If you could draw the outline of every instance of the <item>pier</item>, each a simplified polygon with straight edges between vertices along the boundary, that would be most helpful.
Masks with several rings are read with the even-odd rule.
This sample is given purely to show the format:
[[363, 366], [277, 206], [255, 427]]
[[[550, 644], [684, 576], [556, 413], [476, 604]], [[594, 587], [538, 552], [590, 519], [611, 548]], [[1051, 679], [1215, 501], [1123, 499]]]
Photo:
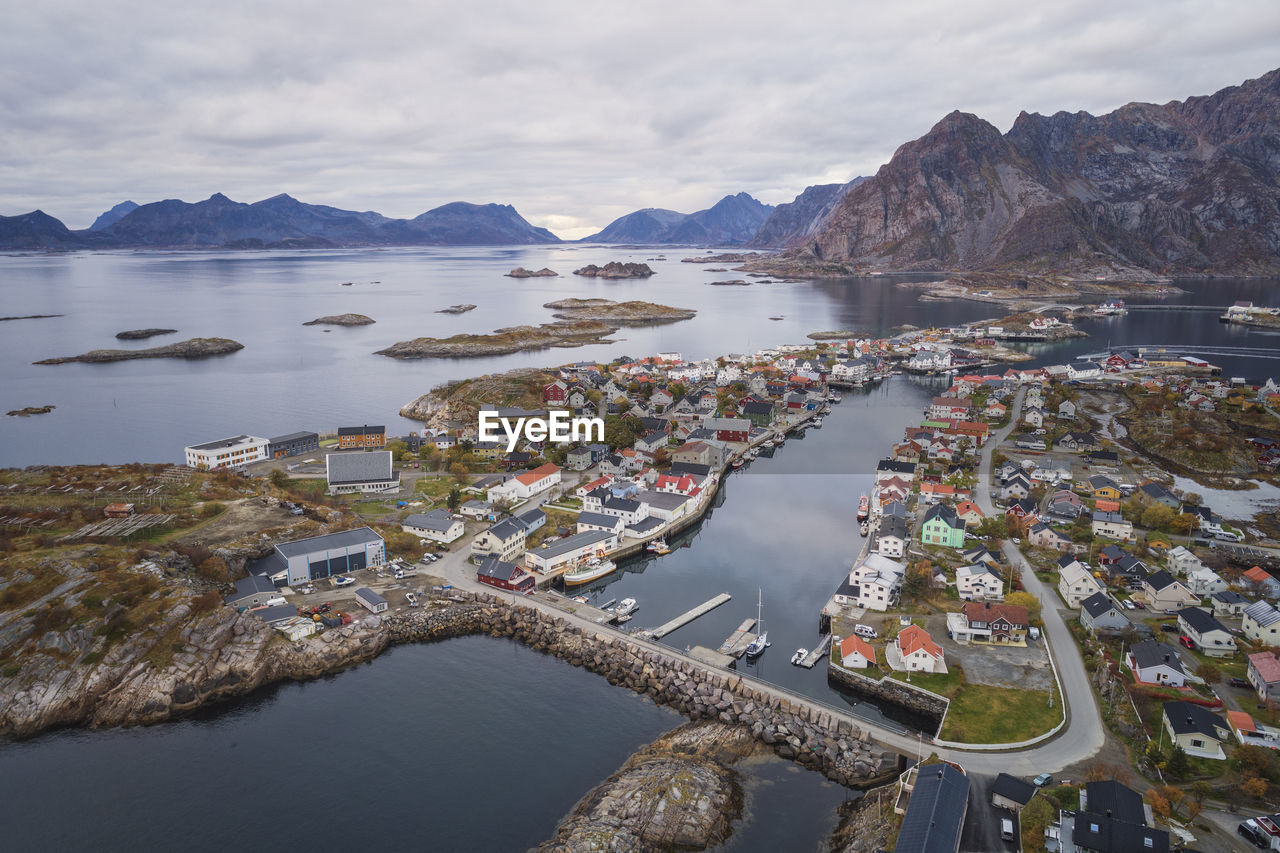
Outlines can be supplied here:
[[813, 668], [819, 660], [825, 656], [830, 648], [833, 638], [833, 634], [827, 633], [822, 639], [818, 646], [812, 650], [797, 664], [807, 669]]
[[747, 648], [758, 636], [750, 630], [755, 626], [756, 622], [755, 618], [748, 618], [742, 622], [738, 629], [725, 640], [717, 650], [719, 654], [735, 658], [739, 658], [745, 653]]
[[691, 609], [662, 625], [648, 632], [654, 639], [660, 639], [731, 600], [731, 595], [727, 593], [722, 593]]

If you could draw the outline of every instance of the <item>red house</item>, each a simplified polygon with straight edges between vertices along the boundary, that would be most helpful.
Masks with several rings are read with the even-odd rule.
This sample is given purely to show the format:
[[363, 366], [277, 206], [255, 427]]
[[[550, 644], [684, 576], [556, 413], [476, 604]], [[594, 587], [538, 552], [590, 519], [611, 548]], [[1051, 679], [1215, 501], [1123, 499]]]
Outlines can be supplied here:
[[745, 442], [749, 440], [751, 424], [749, 420], [741, 418], [709, 418], [705, 423], [706, 428], [714, 430], [718, 440], [728, 442]]
[[557, 380], [544, 387], [543, 392], [544, 401], [550, 403], [564, 403], [567, 399], [568, 387], [564, 382]]
[[477, 581], [501, 589], [527, 594], [531, 594], [535, 587], [535, 579], [531, 574], [515, 564], [503, 561], [495, 557], [489, 556], [481, 563], [477, 570]]

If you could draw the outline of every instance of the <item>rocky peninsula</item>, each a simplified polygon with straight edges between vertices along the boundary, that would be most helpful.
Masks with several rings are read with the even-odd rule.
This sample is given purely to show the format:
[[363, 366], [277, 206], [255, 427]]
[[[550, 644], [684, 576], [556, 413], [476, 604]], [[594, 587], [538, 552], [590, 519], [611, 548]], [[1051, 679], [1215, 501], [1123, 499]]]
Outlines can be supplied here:
[[12, 321], [28, 319], [37, 319], [56, 318], [66, 316], [61, 314], [36, 314], [34, 315], [10, 316], [0, 317], [0, 322], [7, 321]]
[[533, 410], [541, 409], [544, 404], [542, 393], [545, 386], [556, 379], [555, 371], [526, 368], [520, 368], [511, 371], [449, 382], [421, 395], [400, 410], [401, 417], [423, 421], [430, 427], [446, 428], [450, 423], [475, 422], [478, 411], [483, 407], [501, 406]]
[[436, 311], [433, 313], [448, 314], [462, 314], [474, 310], [477, 306], [473, 304], [456, 304]]
[[123, 340], [135, 340], [146, 339], [151, 337], [172, 334], [176, 334], [179, 330], [173, 329], [148, 328], [150, 329], [129, 330], [116, 333], [115, 338]]
[[345, 314], [324, 316], [302, 324], [306, 326], [325, 325], [348, 326], [361, 326], [374, 324], [376, 321], [366, 315], [354, 313], [343, 313]]
[[558, 273], [545, 267], [537, 271], [532, 271], [522, 267], [518, 267], [505, 274], [507, 277], [518, 278], [549, 277], [558, 277]]
[[611, 261], [601, 267], [594, 264], [587, 265], [574, 271], [573, 275], [611, 279], [648, 278], [656, 273], [645, 263], [639, 263]]
[[618, 330], [618, 326], [587, 320], [556, 322], [533, 327], [526, 325], [499, 329], [490, 334], [461, 334], [445, 338], [424, 337], [398, 342], [374, 353], [394, 358], [406, 359], [448, 357], [462, 358], [509, 354], [517, 352], [555, 347], [570, 348], [603, 343], [614, 343], [607, 337]]
[[830, 330], [828, 331], [817, 331], [807, 334], [808, 338], [815, 341], [850, 340], [858, 337], [857, 333], [847, 330]]
[[51, 358], [33, 362], [39, 365], [54, 365], [74, 362], [97, 363], [153, 358], [174, 358], [195, 359], [227, 354], [243, 349], [243, 344], [227, 338], [194, 338], [189, 340], [154, 348], [137, 350], [125, 350], [109, 349], [95, 350], [76, 356]]
[[545, 303], [543, 307], [553, 309], [557, 318], [576, 321], [593, 320], [624, 325], [647, 325], [669, 323], [693, 318], [697, 314], [695, 310], [679, 308], [642, 301], [617, 302], [601, 298], [568, 298]]
[[582, 798], [558, 829], [554, 839], [538, 847], [539, 853], [577, 853], [588, 850], [666, 851], [673, 850], [702, 850], [723, 843], [731, 835], [733, 822], [741, 817], [745, 800], [742, 780], [733, 765], [748, 757], [769, 751], [751, 736], [750, 731], [716, 721], [684, 724], [631, 756], [615, 774]]
[[7, 416], [28, 417], [28, 416], [44, 414], [52, 412], [56, 408], [53, 404], [37, 407], [26, 407], [16, 410], [11, 410], [6, 413]]

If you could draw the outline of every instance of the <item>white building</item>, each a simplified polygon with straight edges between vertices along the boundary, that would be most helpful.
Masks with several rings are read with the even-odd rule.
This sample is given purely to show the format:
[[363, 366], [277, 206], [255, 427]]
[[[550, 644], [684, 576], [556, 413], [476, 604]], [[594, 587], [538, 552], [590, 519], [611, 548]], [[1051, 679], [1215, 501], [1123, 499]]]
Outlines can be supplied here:
[[562, 476], [561, 469], [553, 463], [547, 463], [539, 467], [522, 473], [498, 485], [491, 487], [488, 492], [489, 501], [504, 500], [518, 501], [526, 499], [548, 489], [561, 482]]
[[1076, 609], [1080, 607], [1081, 602], [1098, 592], [1102, 591], [1102, 585], [1084, 565], [1077, 561], [1073, 561], [1060, 569], [1058, 589], [1064, 601], [1069, 608]]
[[225, 468], [235, 468], [268, 458], [267, 449], [270, 443], [269, 439], [247, 435], [240, 435], [234, 437], [185, 447], [185, 461], [187, 465], [198, 470], [213, 470]]
[[404, 531], [435, 542], [448, 543], [455, 541], [463, 535], [465, 527], [462, 520], [454, 518], [449, 512], [437, 509], [427, 513], [417, 513], [406, 516], [401, 525]]
[[956, 569], [956, 584], [959, 597], [963, 600], [1002, 600], [1004, 586], [1003, 581], [990, 567], [983, 563], [973, 565], [961, 566]]
[[357, 571], [385, 563], [384, 540], [368, 526], [279, 544], [273, 549], [277, 562], [286, 573], [287, 583], [291, 586], [304, 584], [308, 581]]
[[601, 556], [618, 546], [618, 539], [616, 535], [604, 530], [593, 530], [571, 535], [549, 545], [525, 552], [525, 567], [541, 572], [549, 572], [567, 565], [571, 565], [593, 556]]
[[877, 554], [871, 554], [863, 562], [852, 569], [849, 578], [850, 593], [849, 598], [851, 604], [868, 609], [883, 611], [896, 604], [900, 596], [903, 578], [906, 570], [903, 564]]
[[398, 491], [400, 487], [400, 473], [393, 470], [392, 455], [391, 451], [355, 452], [326, 454], [326, 472], [329, 494], [373, 493]]

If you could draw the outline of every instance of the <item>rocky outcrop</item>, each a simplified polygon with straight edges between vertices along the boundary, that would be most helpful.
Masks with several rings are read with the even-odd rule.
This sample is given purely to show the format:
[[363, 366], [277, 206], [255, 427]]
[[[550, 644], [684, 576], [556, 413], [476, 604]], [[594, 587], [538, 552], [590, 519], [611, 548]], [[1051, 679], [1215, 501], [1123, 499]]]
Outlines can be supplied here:
[[122, 340], [133, 340], [146, 339], [151, 337], [177, 333], [177, 329], [167, 329], [152, 328], [148, 329], [144, 329], [123, 331], [116, 334], [115, 337]]
[[5, 415], [9, 416], [28, 417], [28, 416], [44, 414], [52, 412], [56, 408], [53, 404], [37, 407], [25, 407], [21, 409], [8, 411]]
[[831, 213], [848, 192], [867, 178], [859, 177], [847, 183], [820, 185], [807, 187], [794, 201], [777, 206], [748, 243], [751, 247], [786, 247], [796, 244], [820, 231]]
[[881, 850], [887, 850], [896, 835], [896, 816], [893, 809], [897, 787], [885, 786], [867, 791], [863, 797], [843, 803], [838, 807], [838, 823], [829, 841], [828, 849], [833, 853], [876, 853]]
[[602, 850], [637, 851], [703, 850], [726, 841], [743, 810], [744, 796], [742, 781], [732, 765], [762, 750], [746, 729], [717, 722], [702, 722], [683, 725], [633, 755], [619, 771], [584, 797], [559, 827], [555, 838], [537, 848], [542, 853], [583, 853]]
[[475, 357], [505, 354], [552, 347], [569, 348], [602, 343], [613, 343], [607, 336], [617, 331], [618, 326], [592, 321], [565, 321], [537, 326], [521, 326], [499, 329], [490, 334], [471, 335], [463, 334], [442, 339], [425, 337], [399, 342], [375, 353], [393, 358], [408, 359], [442, 357]]
[[554, 317], [571, 320], [592, 320], [621, 325], [647, 325], [667, 323], [693, 318], [697, 312], [691, 309], [684, 309], [642, 301], [616, 302], [612, 300], [596, 298], [586, 299], [569, 298], [546, 303], [543, 307], [555, 309]]
[[304, 326], [325, 325], [348, 326], [360, 326], [374, 324], [376, 321], [366, 315], [354, 313], [346, 313], [339, 315], [331, 315], [322, 317], [303, 323]]
[[711, 286], [750, 286], [755, 282], [750, 282], [743, 279], [734, 279], [730, 280], [719, 280], [706, 283]]
[[818, 331], [810, 333], [806, 336], [812, 340], [819, 341], [842, 340], [851, 340], [857, 337], [856, 333], [846, 330], [832, 330], [830, 331]]
[[611, 261], [601, 267], [594, 264], [587, 265], [574, 271], [574, 275], [609, 279], [648, 278], [656, 273], [645, 263], [639, 263]]
[[537, 271], [531, 271], [522, 267], [518, 267], [505, 274], [507, 277], [518, 278], [547, 277], [558, 277], [558, 273], [545, 267]]
[[438, 309], [435, 313], [448, 314], [463, 314], [475, 309], [477, 306], [473, 304], [456, 304], [442, 309]]
[[58, 314], [37, 314], [35, 315], [11, 316], [0, 317], [0, 322], [29, 319], [41, 319], [62, 317], [66, 315]]
[[150, 358], [175, 358], [194, 359], [226, 354], [243, 349], [243, 345], [233, 340], [224, 338], [195, 338], [189, 340], [153, 348], [137, 350], [117, 350], [113, 349], [95, 350], [76, 356], [45, 359], [33, 363], [40, 365], [54, 365], [73, 362], [97, 363]]
[[1061, 112], [1051, 116], [1022, 113], [1006, 135], [975, 115], [955, 112], [945, 117], [923, 137], [903, 145], [875, 176], [851, 189], [827, 217], [820, 231], [798, 245], [794, 258], [849, 268], [1043, 270], [1048, 266], [1092, 278], [1095, 274], [1150, 275], [1150, 271], [1193, 273], [1276, 273], [1280, 266], [1280, 76], [1280, 69], [1212, 95], [1162, 105], [1134, 103], [1102, 116]]

